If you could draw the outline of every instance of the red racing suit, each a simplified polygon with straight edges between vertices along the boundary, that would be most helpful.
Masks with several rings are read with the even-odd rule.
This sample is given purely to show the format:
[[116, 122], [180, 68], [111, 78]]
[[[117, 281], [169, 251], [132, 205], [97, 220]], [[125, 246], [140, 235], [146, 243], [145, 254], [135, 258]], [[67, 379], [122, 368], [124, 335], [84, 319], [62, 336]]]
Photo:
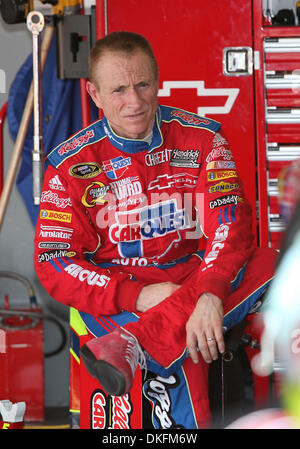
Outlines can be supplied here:
[[[159, 281], [157, 265], [171, 266], [178, 259], [187, 258], [200, 249], [206, 249], [199, 276], [198, 294], [209, 291], [224, 300], [230, 291], [230, 284], [253, 251], [252, 219], [250, 205], [244, 197], [241, 182], [237, 174], [234, 160], [219, 123], [209, 119], [204, 119], [181, 110], [161, 106], [157, 113], [151, 145], [144, 141], [123, 139], [115, 135], [105, 118], [90, 125], [53, 150], [47, 158], [48, 164], [40, 204], [40, 212], [37, 226], [35, 267], [42, 284], [56, 300], [96, 316], [100, 314], [110, 315], [125, 310], [136, 312], [136, 300], [142, 287], [146, 284]], [[141, 267], [149, 267], [146, 277], [138, 275]], [[96, 265], [111, 263], [117, 268], [103, 268]], [[67, 266], [61, 265], [60, 260], [68, 258]], [[157, 279], [151, 279], [152, 271]], [[132, 283], [132, 275], [138, 279]]]
[[[92, 316], [115, 315], [127, 311], [139, 316], [136, 307], [137, 298], [144, 285], [166, 281], [170, 281], [183, 286], [159, 305], [141, 315], [141, 323], [129, 323], [128, 328], [137, 335], [146, 351], [162, 366], [167, 367], [184, 352], [184, 330], [180, 337], [164, 335], [181, 320], [181, 331], [201, 292], [213, 293], [226, 303], [239, 272], [254, 253], [251, 206], [244, 197], [243, 188], [228, 143], [219, 122], [171, 107], [158, 106], [151, 141], [124, 139], [114, 133], [105, 117], [82, 130], [54, 149], [48, 156], [35, 239], [35, 267], [41, 282], [53, 298]], [[152, 344], [151, 328], [157, 342]], [[159, 342], [160, 331], [164, 339]], [[163, 324], [158, 317], [165, 317]], [[147, 325], [147, 316], [152, 317]]]

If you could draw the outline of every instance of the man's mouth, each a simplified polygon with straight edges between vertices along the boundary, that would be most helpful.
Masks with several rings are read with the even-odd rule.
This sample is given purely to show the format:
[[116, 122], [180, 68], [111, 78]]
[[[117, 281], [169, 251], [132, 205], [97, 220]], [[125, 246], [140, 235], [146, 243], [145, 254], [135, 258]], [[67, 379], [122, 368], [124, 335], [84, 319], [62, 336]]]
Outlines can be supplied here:
[[145, 112], [141, 112], [134, 114], [130, 114], [126, 115], [126, 117], [128, 120], [132, 120], [133, 121], [138, 120], [142, 118], [144, 116]]

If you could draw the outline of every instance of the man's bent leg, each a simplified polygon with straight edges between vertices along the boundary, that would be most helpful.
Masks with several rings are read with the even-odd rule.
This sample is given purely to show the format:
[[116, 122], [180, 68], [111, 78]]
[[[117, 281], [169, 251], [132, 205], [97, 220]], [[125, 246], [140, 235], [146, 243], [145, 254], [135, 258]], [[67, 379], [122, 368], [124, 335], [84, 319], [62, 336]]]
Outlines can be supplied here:
[[[186, 350], [186, 333], [185, 326], [188, 319], [193, 310], [198, 299], [194, 294], [192, 287], [188, 288], [184, 285], [168, 298], [142, 315], [136, 323], [128, 323], [125, 327], [136, 336], [140, 344], [150, 355], [157, 363], [168, 369], [168, 373], [172, 374], [172, 368], [177, 369], [176, 362], [182, 358]], [[224, 325], [227, 330], [242, 320], [253, 306], [266, 289], [274, 275], [277, 252], [268, 248], [257, 248], [246, 266], [243, 278], [239, 285], [233, 284], [234, 291], [229, 295], [224, 303]]]
[[[193, 287], [188, 287], [184, 285], [164, 301], [146, 312], [135, 322], [131, 322], [125, 325], [124, 329], [130, 332], [138, 340], [135, 344], [138, 348], [142, 347], [153, 359], [147, 361], [148, 368], [162, 376], [166, 377], [175, 372], [182, 363], [186, 355], [186, 334], [185, 325], [194, 308], [197, 301]], [[275, 266], [276, 253], [266, 248], [257, 248], [247, 265], [242, 282], [228, 297], [224, 303], [224, 325], [228, 329], [242, 320], [266, 288], [273, 276]], [[101, 360], [103, 352], [101, 348], [94, 353], [96, 360]], [[120, 357], [124, 359], [127, 350], [125, 346], [120, 352]], [[102, 345], [103, 337], [95, 342], [95, 346]], [[105, 344], [115, 337], [113, 332]], [[117, 363], [113, 362], [113, 367], [118, 369]], [[110, 364], [111, 360], [104, 360]], [[154, 369], [155, 364], [158, 370]], [[134, 377], [134, 368], [132, 373]]]

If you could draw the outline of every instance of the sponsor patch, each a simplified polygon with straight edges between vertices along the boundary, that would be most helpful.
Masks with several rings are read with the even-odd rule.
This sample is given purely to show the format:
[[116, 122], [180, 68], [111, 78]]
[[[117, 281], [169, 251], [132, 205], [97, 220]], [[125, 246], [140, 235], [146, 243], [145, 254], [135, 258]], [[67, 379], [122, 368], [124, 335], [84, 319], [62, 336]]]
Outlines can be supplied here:
[[214, 137], [212, 148], [216, 148], [222, 145], [224, 145], [228, 144], [227, 140], [219, 133], [216, 133]]
[[239, 184], [235, 183], [221, 182], [217, 184], [210, 187], [208, 190], [209, 193], [220, 192], [227, 192], [239, 188]]
[[223, 146], [216, 148], [211, 150], [211, 151], [206, 158], [206, 162], [208, 163], [219, 157], [220, 157], [224, 160], [228, 160], [228, 161], [232, 160], [233, 157], [231, 151]]
[[38, 248], [43, 249], [56, 249], [65, 250], [70, 249], [70, 243], [60, 242], [41, 242], [38, 244]]
[[143, 388], [145, 396], [154, 404], [153, 411], [154, 417], [159, 424], [159, 428], [164, 429], [174, 428], [178, 427], [182, 427], [175, 422], [172, 416], [172, 407], [171, 390], [175, 388], [179, 385], [179, 377], [175, 374], [167, 378], [156, 376], [156, 378], [146, 381]]
[[73, 231], [74, 230], [70, 228], [66, 228], [59, 226], [48, 226], [41, 224], [40, 226], [40, 230], [39, 237], [46, 238], [70, 239], [72, 238]]
[[69, 206], [73, 206], [70, 198], [63, 198], [59, 197], [57, 193], [50, 190], [47, 191], [43, 191], [41, 197], [40, 201], [41, 203], [45, 202], [53, 204], [57, 207], [63, 209]]
[[201, 163], [197, 163], [197, 162], [200, 152], [199, 150], [188, 149], [184, 150], [177, 149], [173, 149], [171, 157], [170, 166], [178, 167], [195, 168], [199, 168]]
[[55, 175], [49, 182], [49, 186], [52, 190], [56, 190], [65, 191], [65, 189], [62, 184], [58, 175]]
[[227, 170], [225, 171], [220, 171], [212, 172], [208, 172], [207, 177], [208, 181], [215, 181], [220, 180], [226, 178], [237, 177], [238, 175], [236, 171], [232, 170]]
[[72, 214], [59, 211], [46, 210], [42, 209], [40, 212], [40, 217], [41, 219], [54, 220], [58, 221], [63, 222], [71, 223], [72, 219]]
[[124, 157], [120, 156], [110, 160], [104, 161], [102, 167], [102, 169], [105, 173], [107, 177], [113, 180], [121, 178], [125, 172], [131, 164], [131, 157]]
[[69, 172], [71, 176], [78, 178], [91, 178], [97, 176], [100, 172], [101, 174], [101, 168], [99, 164], [95, 163], [88, 162], [86, 163], [82, 163], [74, 165], [70, 167]]
[[232, 204], [237, 205], [238, 202], [242, 202], [243, 200], [242, 198], [237, 195], [226, 195], [215, 199], [214, 200], [209, 202], [209, 208], [212, 209], [222, 206]]
[[78, 279], [81, 283], [82, 282], [86, 283], [91, 286], [96, 286], [106, 288], [107, 285], [110, 280], [111, 279], [107, 276], [103, 274], [99, 274], [94, 271], [91, 271], [87, 269], [85, 269], [79, 265], [74, 263], [71, 264], [64, 268], [64, 270], [74, 278]]
[[228, 236], [229, 226], [225, 224], [221, 224], [217, 229], [215, 233], [214, 239], [212, 243], [212, 247], [211, 250], [204, 259], [206, 264], [210, 263], [217, 258], [218, 255], [220, 250], [224, 247], [224, 243], [223, 243], [227, 238]]
[[40, 263], [44, 262], [48, 262], [51, 260], [56, 259], [62, 257], [72, 257], [77, 253], [73, 252], [69, 252], [65, 250], [49, 250], [51, 251], [44, 252], [40, 254], [38, 254], [38, 262]]
[[126, 258], [116, 259], [112, 259], [112, 263], [125, 266], [129, 265], [132, 266], [147, 266], [148, 264], [148, 262], [146, 258], [132, 257], [134, 258]]
[[209, 125], [210, 121], [209, 120], [200, 118], [195, 115], [184, 111], [178, 110], [174, 110], [170, 112], [173, 117], [178, 117], [189, 124], [194, 125], [198, 125], [202, 124]]
[[131, 211], [116, 213], [116, 218], [117, 222], [109, 228], [109, 234], [110, 240], [114, 243], [131, 242], [161, 237], [169, 233], [179, 230], [186, 229], [189, 225], [189, 219], [184, 209], [178, 210], [176, 201], [168, 201], [139, 209], [135, 209]]
[[147, 153], [145, 157], [145, 162], [147, 166], [154, 166], [159, 165], [163, 163], [168, 162], [170, 161], [171, 157], [172, 150], [170, 149], [165, 149], [163, 150], [158, 151], [151, 153]]
[[131, 429], [131, 415], [133, 410], [129, 393], [121, 396], [109, 396], [102, 390], [95, 390], [91, 396], [91, 429], [102, 429], [106, 428], [115, 429]]
[[182, 188], [187, 187], [191, 188], [196, 187], [198, 177], [192, 175], [188, 173], [181, 173], [173, 175], [166, 174], [157, 176], [157, 178], [151, 181], [148, 186], [148, 190], [159, 189], [159, 190], [173, 187], [178, 188]]
[[94, 131], [92, 130], [87, 130], [83, 135], [76, 137], [75, 136], [72, 140], [68, 141], [61, 146], [58, 151], [59, 155], [62, 156], [67, 153], [74, 150], [79, 147], [80, 147], [84, 144], [88, 143], [89, 140], [94, 137]]
[[105, 197], [110, 187], [99, 181], [100, 182], [93, 182], [88, 186], [86, 188], [84, 193], [82, 197], [82, 203], [87, 207], [93, 207], [97, 204], [99, 203], [103, 204], [107, 201]]
[[209, 162], [206, 167], [206, 170], [219, 169], [236, 169], [235, 162], [233, 161], [211, 161], [213, 162]]
[[130, 176], [132, 177], [123, 178], [123, 179], [112, 182], [110, 184], [112, 191], [118, 200], [121, 200], [125, 198], [130, 197], [141, 194], [142, 192], [142, 186], [139, 180], [138, 176], [134, 177]]
[[219, 211], [218, 220], [219, 224], [223, 224], [227, 223], [230, 224], [236, 220], [235, 212], [236, 210], [236, 205], [230, 205], [232, 206], [227, 206], [223, 208], [219, 209]]

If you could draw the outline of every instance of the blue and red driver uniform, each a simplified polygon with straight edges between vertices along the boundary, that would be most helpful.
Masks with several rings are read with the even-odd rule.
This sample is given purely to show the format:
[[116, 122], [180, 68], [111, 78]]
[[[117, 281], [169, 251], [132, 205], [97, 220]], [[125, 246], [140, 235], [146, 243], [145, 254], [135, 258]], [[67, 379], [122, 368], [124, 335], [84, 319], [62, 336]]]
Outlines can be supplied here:
[[[224, 329], [228, 329], [243, 319], [265, 289], [273, 276], [274, 254], [267, 249], [255, 248], [252, 230], [252, 213], [250, 204], [244, 196], [243, 189], [229, 145], [219, 123], [176, 108], [158, 106], [152, 135], [146, 140], [133, 140], [120, 137], [114, 133], [105, 117], [85, 128], [54, 149], [48, 156], [35, 239], [35, 267], [41, 283], [53, 298], [80, 311], [90, 330], [97, 337], [101, 333], [92, 319], [100, 315], [112, 316], [136, 337], [146, 353], [148, 368], [162, 379], [176, 379], [176, 387], [172, 385], [172, 417], [166, 422], [192, 428], [205, 426], [210, 415], [208, 396], [208, 366], [203, 360], [195, 365], [186, 354], [186, 336], [185, 325], [202, 293], [209, 292], [222, 299], [224, 310]], [[182, 285], [177, 291], [156, 306], [143, 313], [136, 311], [137, 296], [145, 285], [168, 281]], [[161, 419], [156, 415], [153, 420], [156, 427], [163, 427]], [[149, 385], [144, 385], [145, 396]], [[179, 406], [184, 397], [184, 408]]]

